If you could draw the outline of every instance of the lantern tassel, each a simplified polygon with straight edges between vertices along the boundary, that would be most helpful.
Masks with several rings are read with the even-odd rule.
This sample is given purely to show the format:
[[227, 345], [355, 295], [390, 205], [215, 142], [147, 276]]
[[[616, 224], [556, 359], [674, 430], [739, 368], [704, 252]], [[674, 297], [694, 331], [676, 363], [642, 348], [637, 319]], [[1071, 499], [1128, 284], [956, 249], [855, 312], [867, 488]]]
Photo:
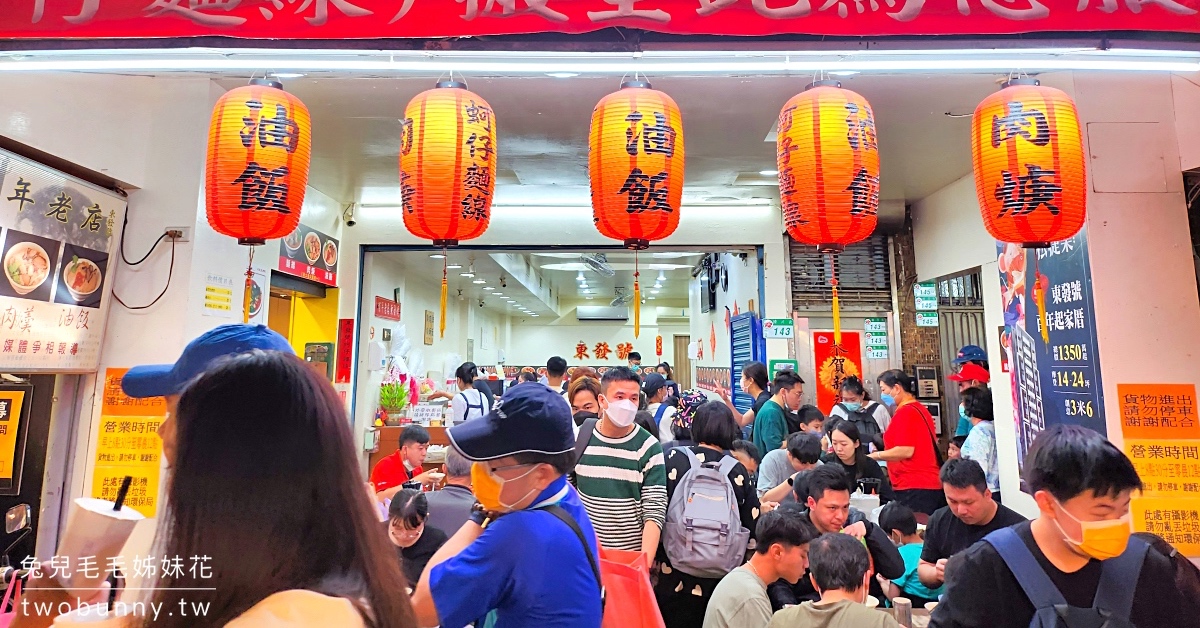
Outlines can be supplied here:
[[245, 274], [244, 296], [243, 303], [243, 324], [249, 323], [253, 290], [252, 291], [253, 281], [253, 268], [254, 248], [252, 245], [249, 250], [249, 258], [247, 270]]
[[838, 281], [836, 277], [836, 259], [831, 256], [831, 260], [830, 266], [832, 270], [832, 277], [831, 281], [832, 287], [832, 314], [834, 333], [834, 340], [835, 346], [840, 346], [842, 340], [841, 331], [841, 326], [840, 305], [838, 293]]
[[439, 338], [444, 338], [444, 333], [446, 325], [447, 293], [448, 295], [447, 270], [447, 264], [445, 254], [445, 249], [443, 249], [443, 276], [441, 284], [440, 307]]

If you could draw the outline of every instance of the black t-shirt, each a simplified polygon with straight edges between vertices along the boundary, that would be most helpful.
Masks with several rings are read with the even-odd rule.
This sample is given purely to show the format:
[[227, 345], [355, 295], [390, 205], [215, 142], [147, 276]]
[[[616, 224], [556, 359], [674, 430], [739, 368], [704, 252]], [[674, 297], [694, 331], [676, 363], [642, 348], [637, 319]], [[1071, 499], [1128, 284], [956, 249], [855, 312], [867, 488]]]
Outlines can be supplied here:
[[[856, 456], [856, 462], [852, 465], [845, 464], [837, 455], [832, 453], [823, 455], [822, 460], [824, 464], [834, 464], [840, 466], [858, 487], [865, 493], [869, 493], [868, 487], [877, 491], [881, 499], [881, 504], [885, 504], [895, 499], [895, 495], [885, 472], [875, 460], [860, 452]], [[877, 482], [859, 483], [861, 479], [874, 480]]]
[[[409, 582], [409, 585], [415, 588], [416, 584], [429, 561], [436, 552], [448, 540], [448, 536], [441, 529], [426, 525], [420, 537], [415, 544], [407, 548], [395, 547], [402, 564], [402, 570]], [[383, 524], [388, 526], [388, 521]]]
[[[980, 543], [953, 558], [948, 565], [946, 589], [932, 616], [930, 628], [1028, 628], [1035, 611], [1016, 579], [994, 547], [987, 543]], [[1152, 548], [1148, 552], [1136, 587], [1130, 621], [1139, 628], [1200, 628], [1200, 617], [1181, 612], [1185, 601], [1175, 584], [1175, 570], [1171, 560]], [[1041, 567], [1071, 606], [1088, 608], [1092, 606], [1102, 570], [1102, 561], [1092, 560], [1075, 573], [1064, 573], [1051, 564], [1034, 541], [1029, 521], [1015, 525], [1014, 530], [1030, 550]]]
[[993, 531], [1027, 521], [1023, 516], [1002, 505], [998, 505], [997, 513], [989, 523], [976, 526], [968, 525], [955, 516], [948, 507], [943, 507], [934, 512], [930, 518], [927, 526], [921, 560], [935, 564], [938, 560], [950, 557], [970, 547]]
[[771, 392], [763, 391], [756, 397], [752, 406], [753, 411], [757, 414], [764, 404], [772, 398]]

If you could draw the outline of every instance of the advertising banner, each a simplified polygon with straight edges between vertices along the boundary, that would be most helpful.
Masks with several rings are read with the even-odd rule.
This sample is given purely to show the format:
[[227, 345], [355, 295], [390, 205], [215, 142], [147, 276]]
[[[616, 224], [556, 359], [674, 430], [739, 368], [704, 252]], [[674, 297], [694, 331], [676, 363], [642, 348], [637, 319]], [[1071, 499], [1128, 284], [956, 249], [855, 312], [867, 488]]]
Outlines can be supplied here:
[[280, 241], [279, 263], [277, 269], [280, 272], [312, 281], [331, 287], [337, 287], [337, 269], [340, 252], [338, 240], [301, 223], [293, 232]]
[[146, 38], [215, 36], [280, 39], [438, 38], [548, 32], [581, 33], [612, 27], [627, 27], [674, 34], [717, 35], [770, 35], [794, 33], [843, 36], [1009, 34], [1039, 32], [1131, 31], [1200, 32], [1199, 0], [956, 0], [887, 0], [878, 2], [855, 0], [528, 0], [233, 0], [6, 0], [0, 19], [0, 38]]
[[157, 432], [167, 413], [166, 401], [161, 397], [135, 399], [124, 394], [120, 382], [128, 368], [108, 368], [105, 373], [101, 416], [97, 424], [98, 430], [95, 453], [91, 496], [111, 501], [115, 499], [124, 477], [132, 475], [133, 479], [125, 504], [149, 518], [156, 515], [162, 444]]
[[84, 372], [97, 370], [103, 331], [112, 291], [110, 256], [115, 255], [126, 204], [116, 193], [105, 191], [4, 151], [0, 151], [0, 261], [4, 276], [0, 281], [0, 371], [29, 372], [33, 371]]
[[28, 427], [28, 401], [33, 389], [26, 385], [5, 385], [0, 390], [0, 495], [19, 495], [20, 485]]
[[846, 377], [851, 376], [862, 378], [862, 355], [859, 332], [842, 331], [842, 344], [835, 344], [833, 331], [815, 331], [813, 335], [816, 371], [816, 406], [828, 415], [836, 403], [840, 402], [840, 387]]

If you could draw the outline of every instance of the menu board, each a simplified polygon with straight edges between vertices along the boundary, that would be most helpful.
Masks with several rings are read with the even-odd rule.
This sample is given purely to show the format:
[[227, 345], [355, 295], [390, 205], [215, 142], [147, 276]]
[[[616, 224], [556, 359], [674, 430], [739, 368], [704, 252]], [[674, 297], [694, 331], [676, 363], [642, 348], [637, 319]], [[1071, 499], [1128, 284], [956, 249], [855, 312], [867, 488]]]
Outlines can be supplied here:
[[1135, 530], [1153, 533], [1170, 543], [1184, 555], [1194, 558], [1200, 557], [1200, 419], [1197, 415], [1196, 384], [1117, 384], [1121, 408], [1121, 426], [1126, 453], [1133, 463], [1144, 485], [1144, 491], [1135, 497], [1131, 506]]
[[110, 255], [114, 255], [127, 203], [121, 197], [5, 151], [0, 152], [0, 262], [4, 276], [0, 281], [0, 371], [38, 372], [84, 372], [97, 370], [105, 319], [111, 298]]
[[1053, 243], [1045, 249], [1024, 249], [1016, 244], [997, 243], [997, 249], [1005, 327], [1000, 339], [1010, 364], [1019, 464], [1038, 434], [1047, 427], [1056, 424], [1079, 424], [1107, 435], [1098, 355], [1088, 245], [1086, 230], [1069, 239]]
[[91, 497], [114, 501], [124, 478], [130, 475], [133, 479], [125, 504], [149, 518], [154, 517], [157, 509], [162, 442], [157, 432], [167, 413], [166, 401], [163, 397], [143, 398], [131, 398], [123, 392], [120, 383], [127, 369], [110, 368], [105, 371], [101, 416], [98, 422]]
[[340, 253], [340, 245], [338, 240], [301, 223], [293, 232], [280, 241], [280, 248], [278, 270], [283, 273], [299, 277], [332, 287], [337, 287], [337, 269]]

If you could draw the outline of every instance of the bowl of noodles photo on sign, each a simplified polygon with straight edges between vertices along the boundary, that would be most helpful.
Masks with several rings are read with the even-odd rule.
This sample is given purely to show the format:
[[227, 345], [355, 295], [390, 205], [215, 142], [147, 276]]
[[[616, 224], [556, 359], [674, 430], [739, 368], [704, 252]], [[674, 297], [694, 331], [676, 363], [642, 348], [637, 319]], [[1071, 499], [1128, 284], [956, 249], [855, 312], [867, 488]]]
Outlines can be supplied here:
[[0, 283], [0, 295], [40, 301], [50, 301], [54, 282], [48, 279], [56, 272], [61, 246], [61, 242], [10, 229], [6, 231], [3, 249], [0, 259], [3, 266], [6, 279]]
[[61, 269], [58, 276], [58, 284], [53, 301], [62, 304], [93, 308], [98, 308], [104, 291], [102, 288], [107, 271], [108, 253], [69, 244], [64, 244]]

